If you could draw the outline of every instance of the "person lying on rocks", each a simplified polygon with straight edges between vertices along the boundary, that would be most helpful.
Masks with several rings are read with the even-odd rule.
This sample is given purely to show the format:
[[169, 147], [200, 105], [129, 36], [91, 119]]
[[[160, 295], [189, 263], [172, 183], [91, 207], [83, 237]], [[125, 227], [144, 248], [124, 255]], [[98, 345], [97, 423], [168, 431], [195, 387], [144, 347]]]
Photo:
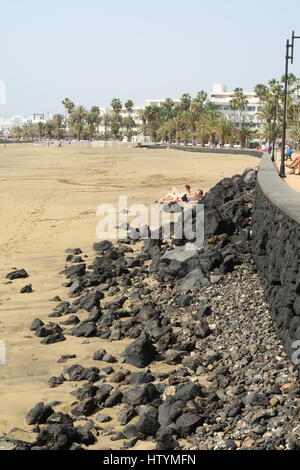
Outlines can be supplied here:
[[198, 189], [197, 191], [188, 196], [188, 202], [196, 202], [202, 199], [204, 193], [202, 189]]
[[300, 157], [296, 157], [290, 164], [286, 164], [287, 167], [291, 169], [292, 170], [288, 173], [291, 174], [295, 174], [299, 175], [300, 173]]
[[187, 197], [192, 196], [190, 184], [189, 186], [188, 184], [184, 186], [184, 192], [180, 193], [178, 189], [174, 186], [171, 191], [162, 198], [160, 199], [160, 203], [171, 202], [189, 202]]

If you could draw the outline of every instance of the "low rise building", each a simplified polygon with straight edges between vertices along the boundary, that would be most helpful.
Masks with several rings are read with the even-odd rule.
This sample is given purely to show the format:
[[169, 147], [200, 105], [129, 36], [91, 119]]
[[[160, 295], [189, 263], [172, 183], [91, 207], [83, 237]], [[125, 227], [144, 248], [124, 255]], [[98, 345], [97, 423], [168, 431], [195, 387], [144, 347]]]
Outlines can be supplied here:
[[0, 116], [0, 134], [3, 136], [7, 136], [11, 134], [11, 130], [15, 127], [22, 127], [25, 123], [30, 122], [37, 124], [35, 123], [41, 122], [45, 123], [46, 121], [45, 116], [44, 114], [40, 114], [34, 113], [34, 114], [27, 118], [21, 117], [23, 116], [3, 117]]

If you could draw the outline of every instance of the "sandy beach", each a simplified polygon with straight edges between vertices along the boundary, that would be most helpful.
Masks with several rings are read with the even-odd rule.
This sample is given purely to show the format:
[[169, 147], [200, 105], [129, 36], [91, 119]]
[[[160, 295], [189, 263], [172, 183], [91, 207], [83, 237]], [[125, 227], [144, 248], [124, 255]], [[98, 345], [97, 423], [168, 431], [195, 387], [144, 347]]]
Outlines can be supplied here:
[[[84, 366], [89, 364], [92, 353], [101, 347], [118, 357], [129, 341], [110, 342], [92, 338], [85, 344], [78, 338], [68, 336], [68, 341], [44, 346], [28, 327], [35, 317], [47, 322], [54, 305], [49, 300], [58, 294], [62, 300], [67, 300], [67, 289], [61, 285], [65, 280], [59, 273], [65, 266], [65, 249], [80, 247], [88, 263], [93, 259], [92, 244], [96, 240], [97, 206], [102, 203], [116, 204], [120, 195], [127, 195], [129, 203], [137, 202], [149, 204], [160, 198], [174, 185], [180, 187], [189, 182], [194, 190], [200, 188], [207, 190], [222, 178], [243, 172], [248, 167], [256, 168], [259, 162], [257, 158], [247, 156], [193, 153], [169, 150], [128, 149], [71, 147], [62, 148], [33, 146], [29, 144], [15, 144], [0, 148], [0, 188], [1, 194], [0, 217], [1, 222], [0, 235], [0, 339], [6, 343], [7, 363], [0, 366], [0, 434], [9, 433], [13, 427], [29, 430], [25, 420], [26, 412], [38, 402], [62, 401], [57, 410], [67, 412], [74, 399], [70, 393], [72, 385], [66, 383], [60, 388], [50, 389], [47, 384], [49, 377], [60, 374], [63, 365], [56, 362], [62, 354], [76, 353], [78, 358], [68, 361], [68, 365], [78, 362]], [[29, 279], [18, 279], [9, 284], [4, 276], [15, 268], [24, 268], [29, 274]], [[9, 435], [29, 441], [31, 435], [16, 430]], [[120, 442], [112, 442], [101, 439], [101, 447], [119, 448]], [[21, 286], [32, 283], [33, 293], [24, 294], [19, 293]]]

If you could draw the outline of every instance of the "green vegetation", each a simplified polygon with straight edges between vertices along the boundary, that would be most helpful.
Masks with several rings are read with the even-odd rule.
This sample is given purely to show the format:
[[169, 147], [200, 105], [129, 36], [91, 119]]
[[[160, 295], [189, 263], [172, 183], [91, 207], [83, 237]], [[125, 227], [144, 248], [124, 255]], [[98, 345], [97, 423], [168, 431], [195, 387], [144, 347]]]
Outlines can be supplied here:
[[[260, 137], [264, 140], [272, 142], [274, 146], [277, 140], [281, 140], [284, 93], [284, 88], [285, 76], [282, 76], [280, 80], [272, 79], [268, 82], [268, 85], [261, 84], [257, 84], [254, 90], [260, 101], [261, 106], [258, 114], [258, 118], [261, 122], [263, 124], [260, 131]], [[295, 141], [296, 145], [300, 142], [300, 96], [298, 92], [300, 88], [296, 76], [290, 73], [288, 76], [288, 96], [287, 127], [287, 137]]]
[[[27, 122], [22, 128], [18, 127], [12, 130], [16, 139], [53, 138], [61, 139], [63, 137], [79, 139], [109, 139], [120, 140], [125, 136], [129, 142], [134, 135], [141, 134], [150, 138], [152, 142], [179, 143], [189, 144], [194, 141], [203, 146], [207, 144], [223, 146], [227, 144], [232, 146], [238, 142], [242, 148], [248, 145], [253, 138], [275, 143], [280, 138], [283, 101], [284, 95], [283, 83], [285, 77], [281, 77], [280, 81], [273, 79], [269, 81], [268, 85], [257, 84], [254, 90], [260, 102], [260, 110], [257, 117], [261, 124], [259, 132], [253, 130], [252, 126], [244, 122], [244, 113], [248, 105], [248, 101], [242, 88], [236, 88], [229, 104], [231, 109], [234, 113], [234, 122], [223, 116], [213, 103], [209, 101], [206, 92], [200, 91], [193, 97], [187, 93], [182, 94], [179, 102], [175, 103], [172, 99], [168, 98], [160, 105], [147, 106], [134, 113], [134, 104], [132, 100], [128, 100], [122, 105], [120, 98], [113, 98], [111, 102], [111, 110], [105, 114], [101, 113], [98, 106], [94, 106], [89, 110], [83, 106], [76, 106], [69, 98], [65, 98], [62, 102], [66, 114], [56, 114], [45, 123], [37, 123]], [[296, 77], [289, 73], [288, 80], [289, 87], [287, 120], [288, 136], [296, 142], [300, 142], [300, 100], [296, 92], [299, 88]], [[98, 132], [101, 125], [103, 132]]]

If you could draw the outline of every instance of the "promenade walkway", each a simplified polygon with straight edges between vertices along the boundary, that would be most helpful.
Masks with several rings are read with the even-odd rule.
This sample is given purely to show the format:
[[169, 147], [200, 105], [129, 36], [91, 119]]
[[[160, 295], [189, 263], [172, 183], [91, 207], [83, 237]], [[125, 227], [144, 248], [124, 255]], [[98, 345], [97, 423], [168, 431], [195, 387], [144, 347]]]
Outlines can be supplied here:
[[[300, 193], [300, 175], [290, 174], [288, 174], [289, 170], [286, 166], [286, 177], [284, 180], [291, 188]], [[277, 152], [277, 154], [275, 158], [275, 163], [279, 171], [280, 166], [281, 156], [280, 152]], [[297, 156], [299, 156], [299, 153], [294, 152], [292, 157], [293, 159]]]

